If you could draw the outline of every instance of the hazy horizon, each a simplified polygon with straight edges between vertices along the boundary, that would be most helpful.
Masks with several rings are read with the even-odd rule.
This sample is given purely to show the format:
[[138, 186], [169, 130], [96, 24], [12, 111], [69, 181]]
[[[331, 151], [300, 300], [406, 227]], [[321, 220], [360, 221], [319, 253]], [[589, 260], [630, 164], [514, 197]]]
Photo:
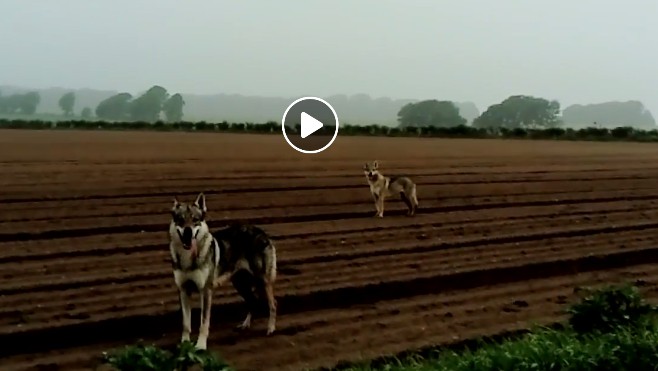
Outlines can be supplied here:
[[180, 94], [233, 94], [268, 97], [320, 96], [365, 94], [396, 99], [441, 99], [474, 103], [481, 111], [511, 95], [524, 94], [559, 100], [562, 109], [569, 105], [616, 101], [641, 100], [654, 114], [658, 113], [658, 80], [653, 63], [658, 55], [658, 26], [653, 20], [658, 14], [658, 3], [647, 1], [541, 1], [501, 0], [490, 3], [472, 0], [437, 2], [416, 0], [340, 2], [326, 3], [293, 1], [270, 3], [264, 1], [184, 3], [172, 0], [144, 1], [69, 0], [65, 3], [5, 0], [0, 15], [0, 41], [7, 53], [0, 60], [1, 84], [42, 89], [52, 87], [140, 92], [157, 83]]

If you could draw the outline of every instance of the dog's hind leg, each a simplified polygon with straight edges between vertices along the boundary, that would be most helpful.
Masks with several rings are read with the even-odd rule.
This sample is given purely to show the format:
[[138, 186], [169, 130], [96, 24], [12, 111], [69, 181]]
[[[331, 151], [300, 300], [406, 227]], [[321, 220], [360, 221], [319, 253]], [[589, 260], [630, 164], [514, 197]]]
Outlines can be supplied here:
[[277, 306], [277, 302], [274, 295], [274, 284], [276, 280], [277, 271], [276, 248], [272, 242], [270, 242], [270, 248], [265, 251], [266, 272], [264, 281], [265, 291], [267, 299], [269, 312], [267, 335], [272, 334], [275, 330], [276, 326]]
[[238, 293], [245, 301], [247, 308], [247, 314], [243, 322], [237, 326], [240, 329], [246, 329], [250, 328], [252, 316], [258, 307], [258, 301], [253, 290], [253, 279], [250, 273], [242, 270], [237, 272], [231, 278], [234, 287]]
[[413, 211], [413, 206], [409, 198], [405, 193], [406, 192], [402, 191], [400, 193], [400, 197], [407, 207], [408, 209], [407, 215], [409, 216], [412, 215]]
[[417, 198], [417, 186], [414, 184], [411, 191], [410, 197], [409, 197], [411, 202], [413, 206], [411, 215], [415, 215], [419, 205], [419, 202]]
[[181, 342], [188, 341], [190, 340], [191, 326], [191, 314], [190, 295], [189, 291], [183, 288], [179, 288], [179, 297], [182, 316], [183, 331], [182, 333]]
[[196, 344], [196, 348], [205, 350], [207, 347], [207, 339], [209, 335], [210, 318], [211, 316], [212, 300], [213, 296], [212, 295], [213, 291], [211, 287], [206, 287], [208, 288], [203, 289], [200, 296], [201, 312], [201, 319], [200, 324], [199, 335]]
[[265, 290], [267, 298], [268, 303], [269, 315], [267, 331], [267, 335], [271, 334], [275, 331], [276, 325], [277, 306], [277, 302], [274, 296], [273, 282], [267, 279], [266, 278], [265, 286]]

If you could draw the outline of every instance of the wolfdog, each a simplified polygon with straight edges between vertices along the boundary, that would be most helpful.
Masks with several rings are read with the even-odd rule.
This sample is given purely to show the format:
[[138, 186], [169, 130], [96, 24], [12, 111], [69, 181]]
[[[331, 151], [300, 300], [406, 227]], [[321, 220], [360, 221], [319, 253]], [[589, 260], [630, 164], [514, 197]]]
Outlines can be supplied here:
[[384, 208], [384, 202], [385, 198], [398, 194], [402, 200], [406, 205], [408, 209], [407, 216], [414, 216], [419, 204], [416, 193], [416, 185], [409, 177], [403, 176], [384, 176], [378, 169], [378, 161], [369, 162], [365, 163], [363, 170], [369, 185], [375, 203], [376, 211], [375, 217], [383, 218]]
[[174, 196], [174, 202], [171, 212], [172, 217], [169, 229], [169, 244], [175, 283], [178, 289], [182, 315], [183, 329], [181, 341], [189, 341], [191, 330], [191, 295], [195, 292], [200, 293], [201, 321], [196, 347], [200, 349], [206, 349], [209, 330], [213, 293], [213, 289], [219, 285], [224, 285], [230, 280], [238, 293], [246, 301], [248, 312], [246, 318], [238, 327], [244, 329], [250, 327], [252, 314], [257, 307], [258, 301], [256, 294], [261, 298], [266, 297], [269, 310], [268, 335], [274, 332], [276, 319], [276, 302], [273, 288], [277, 273], [275, 245], [266, 233], [260, 228], [246, 224], [236, 223], [211, 234], [206, 221], [207, 207], [205, 195], [201, 192], [193, 203], [180, 202]]

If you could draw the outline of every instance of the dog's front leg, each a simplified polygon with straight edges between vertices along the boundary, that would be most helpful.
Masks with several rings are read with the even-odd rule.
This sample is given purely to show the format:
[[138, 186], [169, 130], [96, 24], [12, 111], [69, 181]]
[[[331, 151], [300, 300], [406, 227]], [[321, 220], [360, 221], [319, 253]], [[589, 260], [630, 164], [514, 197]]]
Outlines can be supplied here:
[[379, 203], [378, 212], [378, 217], [382, 218], [383, 217], [384, 209], [384, 203], [385, 195], [380, 193], [378, 201]]
[[196, 344], [196, 348], [205, 350], [207, 347], [207, 341], [209, 333], [209, 329], [211, 313], [212, 303], [212, 294], [213, 292], [212, 287], [206, 287], [202, 292], [200, 302], [201, 300], [201, 319], [200, 324], [199, 335]]
[[376, 210], [375, 217], [379, 217], [380, 213], [380, 202], [379, 204], [380, 195], [373, 193], [373, 198], [375, 205]]
[[188, 341], [190, 340], [191, 326], [191, 312], [190, 297], [188, 292], [183, 289], [179, 289], [179, 295], [181, 311], [182, 315], [183, 329], [181, 340], [181, 342]]

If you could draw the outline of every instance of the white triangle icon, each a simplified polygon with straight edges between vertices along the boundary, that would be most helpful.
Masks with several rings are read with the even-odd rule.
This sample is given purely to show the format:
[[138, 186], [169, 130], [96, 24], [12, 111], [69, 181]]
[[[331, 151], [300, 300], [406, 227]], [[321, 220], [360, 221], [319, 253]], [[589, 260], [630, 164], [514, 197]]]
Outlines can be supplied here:
[[323, 123], [303, 111], [301, 114], [301, 138], [305, 138], [312, 134], [323, 127]]

